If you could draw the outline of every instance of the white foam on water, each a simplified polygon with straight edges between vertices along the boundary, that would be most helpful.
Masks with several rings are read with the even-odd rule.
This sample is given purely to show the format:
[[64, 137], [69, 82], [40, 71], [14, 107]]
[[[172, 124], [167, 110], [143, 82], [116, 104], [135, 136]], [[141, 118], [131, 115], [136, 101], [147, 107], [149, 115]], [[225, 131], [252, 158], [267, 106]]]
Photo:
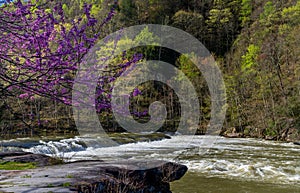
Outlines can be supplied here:
[[136, 159], [141, 160], [160, 160], [173, 161], [187, 165], [190, 170], [206, 176], [215, 176], [227, 178], [235, 178], [249, 180], [255, 180], [279, 184], [280, 183], [300, 183], [300, 148], [294, 144], [260, 140], [256, 139], [231, 139], [213, 136], [192, 136], [176, 135], [169, 139], [158, 141], [133, 143], [110, 147], [85, 147], [80, 143], [86, 139], [80, 138], [67, 139], [57, 142], [45, 142], [41, 145], [26, 150], [36, 153], [44, 153], [50, 155], [59, 155], [71, 161], [85, 159], [95, 159], [120, 161]]
[[76, 138], [69, 139], [65, 139], [58, 141], [52, 141], [46, 142], [42, 140], [38, 141], [42, 144], [29, 148], [31, 149], [22, 149], [25, 151], [35, 153], [58, 156], [67, 152], [72, 152], [83, 151], [86, 149], [85, 148], [82, 143], [81, 144], [80, 138], [76, 137]]

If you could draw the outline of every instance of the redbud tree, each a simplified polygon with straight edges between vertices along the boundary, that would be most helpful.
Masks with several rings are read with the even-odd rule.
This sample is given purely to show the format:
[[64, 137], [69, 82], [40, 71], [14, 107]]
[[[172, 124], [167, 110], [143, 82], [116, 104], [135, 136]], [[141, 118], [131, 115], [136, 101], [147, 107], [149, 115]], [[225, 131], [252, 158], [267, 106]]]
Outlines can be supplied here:
[[[113, 7], [104, 20], [98, 21], [91, 13], [91, 5], [85, 4], [83, 16], [72, 19], [71, 21], [65, 17], [61, 4], [56, 4], [52, 10], [46, 9], [45, 4], [40, 3], [22, 2], [20, 0], [13, 2], [8, 2], [0, 8], [0, 99], [10, 96], [17, 96], [21, 98], [29, 98], [37, 95], [59, 101], [69, 105], [71, 104], [71, 94], [74, 77], [83, 57], [102, 35], [100, 31], [112, 18], [115, 13]], [[113, 82], [118, 75], [134, 62], [136, 62], [138, 57], [133, 57], [133, 59], [119, 66], [115, 73], [110, 73], [110, 77], [99, 77], [99, 79], [105, 79], [105, 83]], [[100, 109], [109, 107], [107, 97], [106, 100], [101, 100], [97, 106]], [[96, 93], [102, 94], [106, 92], [104, 85], [100, 85]]]

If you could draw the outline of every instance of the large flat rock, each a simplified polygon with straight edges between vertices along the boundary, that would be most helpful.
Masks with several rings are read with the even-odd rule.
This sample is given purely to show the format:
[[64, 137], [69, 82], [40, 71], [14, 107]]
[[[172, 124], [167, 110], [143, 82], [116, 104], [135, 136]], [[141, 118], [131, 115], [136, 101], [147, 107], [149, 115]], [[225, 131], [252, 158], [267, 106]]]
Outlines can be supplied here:
[[180, 179], [185, 174], [187, 170], [186, 166], [170, 162], [156, 161], [147, 162], [145, 161], [108, 162], [96, 161], [82, 161], [65, 164], [52, 166], [48, 166], [22, 171], [0, 171], [0, 192], [30, 192], [34, 193], [51, 192], [132, 192], [136, 193], [141, 192], [169, 193], [170, 189], [169, 182]]

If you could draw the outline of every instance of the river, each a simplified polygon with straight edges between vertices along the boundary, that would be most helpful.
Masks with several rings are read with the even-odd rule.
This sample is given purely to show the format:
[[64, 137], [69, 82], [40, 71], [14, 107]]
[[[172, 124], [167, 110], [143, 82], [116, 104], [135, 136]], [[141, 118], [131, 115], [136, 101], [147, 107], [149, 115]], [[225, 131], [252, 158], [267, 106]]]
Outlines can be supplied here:
[[[175, 193], [206, 193], [210, 192], [239, 193], [267, 193], [300, 192], [300, 147], [291, 143], [279, 142], [256, 139], [234, 139], [211, 136], [190, 136], [178, 135], [168, 139], [158, 141], [133, 143], [110, 147], [85, 147], [82, 142], [86, 140], [79, 137], [75, 138], [56, 141], [40, 141], [31, 145], [23, 146], [19, 145], [23, 150], [33, 152], [64, 157], [65, 160], [70, 161], [85, 159], [118, 160], [122, 161], [135, 159], [148, 160], [166, 160], [184, 164], [190, 169], [183, 178], [171, 184], [172, 191]], [[5, 144], [16, 144], [15, 140], [2, 141], [2, 145]], [[26, 142], [28, 145], [28, 140], [17, 140], [18, 144]]]

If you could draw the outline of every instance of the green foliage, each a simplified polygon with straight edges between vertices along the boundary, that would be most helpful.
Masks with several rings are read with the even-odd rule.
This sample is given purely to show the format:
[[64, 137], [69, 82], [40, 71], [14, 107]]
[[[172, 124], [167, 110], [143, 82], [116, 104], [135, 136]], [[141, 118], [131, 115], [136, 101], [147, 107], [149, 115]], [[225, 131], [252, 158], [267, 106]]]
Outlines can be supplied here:
[[205, 40], [209, 40], [209, 44], [207, 46], [209, 50], [219, 55], [224, 55], [230, 48], [236, 36], [238, 31], [238, 27], [240, 24], [239, 18], [237, 16], [239, 14], [236, 8], [239, 4], [235, 1], [215, 1], [213, 7], [207, 12], [208, 18], [205, 22], [206, 24], [207, 33]]
[[74, 178], [74, 176], [70, 174], [66, 175], [66, 178]]
[[176, 12], [172, 18], [173, 22], [173, 26], [181, 29], [187, 32], [192, 34], [196, 37], [202, 38], [201, 37], [205, 29], [204, 17], [199, 13], [194, 12], [190, 12], [182, 10], [181, 10], [177, 12]]
[[224, 25], [230, 21], [233, 17], [233, 16], [230, 9], [228, 8], [224, 8], [226, 9], [211, 9], [209, 13], [209, 17], [208, 24], [213, 25]]
[[149, 30], [147, 25], [135, 38], [134, 41], [135, 42], [141, 45], [147, 45], [147, 46], [143, 48], [135, 49], [136, 52], [141, 53], [142, 53], [145, 58], [151, 58], [155, 53], [155, 46], [159, 46], [160, 45], [159, 43], [160, 39], [151, 32]]
[[27, 174], [23, 176], [20, 177], [23, 178], [31, 178], [32, 176]]
[[252, 5], [251, 0], [242, 0], [241, 7], [240, 19], [242, 23], [242, 26], [245, 26], [247, 22], [248, 23], [250, 21], [250, 17], [252, 13]]
[[62, 8], [64, 12], [64, 13], [68, 15], [69, 13], [69, 9], [67, 5], [68, 4], [64, 4], [63, 3]]
[[[187, 77], [191, 82], [193, 84], [194, 88], [197, 93], [198, 100], [200, 104], [200, 108], [199, 108], [201, 116], [201, 120], [203, 125], [201, 125], [201, 129], [206, 129], [207, 120], [211, 119], [210, 118], [211, 105], [210, 96], [206, 81], [202, 75], [201, 76], [201, 72], [195, 64], [194, 62], [198, 59], [195, 58], [195, 53], [191, 53], [189, 54], [183, 54], [177, 59], [176, 64], [179, 68], [182, 73], [183, 71], [183, 74], [176, 77], [176, 81], [181, 81], [185, 79], [183, 79], [183, 75]], [[182, 90], [186, 90], [184, 82], [182, 82]]]
[[272, 25], [272, 21], [273, 17], [276, 12], [276, 9], [273, 3], [274, 2], [268, 1], [264, 6], [264, 10], [260, 16], [260, 22], [266, 25]]
[[289, 97], [287, 109], [288, 111], [288, 115], [292, 117], [297, 118], [300, 120], [300, 98], [297, 96], [293, 96]]
[[0, 162], [0, 170], [21, 170], [32, 169], [36, 168], [36, 165], [33, 163], [28, 163], [12, 162]]
[[252, 72], [253, 72], [254, 68], [253, 67], [257, 66], [257, 60], [258, 54], [260, 50], [261, 49], [257, 46], [253, 44], [250, 44], [248, 47], [247, 52], [246, 54], [242, 56], [242, 63], [241, 67], [242, 71], [247, 73]]
[[71, 185], [71, 183], [70, 182], [66, 182], [61, 185], [64, 187], [70, 187]]
[[272, 2], [270, 1], [268, 1], [265, 5], [264, 7], [264, 11], [262, 15], [262, 17], [267, 17], [273, 13], [275, 12], [275, 8]]
[[274, 128], [275, 128], [275, 127], [274, 123], [270, 123], [269, 127], [265, 129], [264, 134], [266, 136], [273, 136], [274, 137], [278, 135], [276, 134], [278, 134]]
[[153, 33], [149, 31], [148, 26], [147, 26], [135, 37], [134, 41], [140, 43], [144, 44], [148, 44], [148, 45], [150, 44], [156, 46], [160, 45], [159, 44], [158, 41], [159, 43], [159, 38], [153, 34]]
[[289, 25], [299, 25], [300, 23], [300, 2], [299, 0], [295, 6], [293, 6], [286, 8], [283, 9], [281, 15], [282, 13], [283, 20]]
[[101, 9], [101, 6], [98, 4], [93, 4], [91, 10], [91, 15], [96, 16], [100, 13]]
[[200, 71], [198, 69], [189, 58], [185, 55], [181, 55], [178, 60], [180, 66], [179, 67], [180, 69], [189, 79], [194, 80], [200, 76]]
[[[145, 27], [135, 38], [134, 40], [124, 37], [116, 42], [114, 41], [113, 41], [106, 43], [104, 48], [97, 52], [99, 58], [106, 57], [110, 55], [114, 52], [121, 52], [121, 53], [126, 50], [127, 55], [129, 58], [132, 54], [137, 53], [143, 53], [144, 56], [150, 55], [152, 52], [154, 48], [154, 46], [158, 46], [159, 44], [159, 38], [155, 36], [154, 35], [153, 33], [149, 31], [148, 27]], [[144, 45], [142, 44], [149, 45], [145, 49], [141, 48], [139, 49], [129, 50], [128, 48], [134, 47], [132, 46], [136, 44], [139, 44]], [[123, 62], [121, 56], [120, 56], [113, 59], [111, 64], [114, 65], [120, 64], [120, 62]]]
[[119, 4], [120, 6], [120, 11], [123, 16], [122, 18], [121, 16], [121, 20], [129, 23], [133, 22], [136, 18], [137, 16], [136, 7], [134, 3], [134, 1], [130, 0], [121, 0]]
[[55, 187], [52, 183], [48, 184], [47, 185], [48, 188]]
[[228, 94], [228, 101], [229, 105], [228, 116], [228, 122], [230, 126], [250, 126], [256, 128], [258, 136], [273, 136], [277, 139], [282, 139], [283, 133], [288, 128], [299, 127], [299, 78], [299, 60], [297, 59], [300, 53], [299, 46], [299, 7], [300, 3], [296, 0], [285, 2], [271, 1], [265, 0], [258, 3], [251, 2], [244, 0], [241, 5], [241, 15], [250, 14], [247, 4], [252, 3], [252, 9], [255, 14], [251, 14], [251, 22], [244, 26], [243, 32], [239, 36], [232, 48], [233, 52], [227, 56], [228, 70], [225, 75]]

